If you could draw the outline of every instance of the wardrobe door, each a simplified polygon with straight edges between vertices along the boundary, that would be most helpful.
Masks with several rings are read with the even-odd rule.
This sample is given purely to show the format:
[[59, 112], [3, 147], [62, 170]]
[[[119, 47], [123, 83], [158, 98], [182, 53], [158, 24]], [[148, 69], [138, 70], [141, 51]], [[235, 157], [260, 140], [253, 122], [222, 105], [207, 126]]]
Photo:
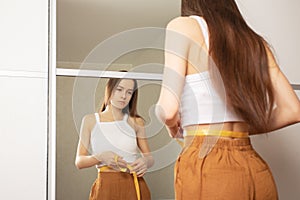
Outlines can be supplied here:
[[41, 200], [46, 198], [46, 184], [47, 144], [47, 79], [41, 78], [4, 77], [0, 77], [1, 98], [0, 109], [0, 150], [1, 165], [0, 176], [0, 184], [1, 186], [0, 199], [24, 199]]
[[40, 200], [46, 199], [47, 179], [47, 147], [48, 95], [48, 8], [49, 0], [1, 0], [0, 3], [0, 55], [1, 59], [0, 66], [0, 156], [1, 160], [0, 175], [0, 199], [4, 199], [17, 200], [21, 199]]

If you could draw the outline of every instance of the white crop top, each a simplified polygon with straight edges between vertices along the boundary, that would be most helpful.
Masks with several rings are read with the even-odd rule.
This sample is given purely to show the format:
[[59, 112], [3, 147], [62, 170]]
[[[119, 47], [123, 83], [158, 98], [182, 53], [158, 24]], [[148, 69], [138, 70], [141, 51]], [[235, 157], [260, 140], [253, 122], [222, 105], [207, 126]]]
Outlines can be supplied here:
[[[220, 97], [216, 90], [213, 86], [209, 71], [199, 73], [186, 75], [185, 79], [185, 83], [182, 94], [181, 99], [181, 106], [180, 110], [181, 114], [181, 118], [182, 128], [190, 125], [201, 124], [219, 123], [233, 121], [244, 121], [236, 115], [232, 108], [226, 105], [225, 99]], [[198, 16], [189, 16], [197, 20], [202, 30], [207, 47], [209, 47], [209, 37], [207, 25], [204, 19]]]
[[[100, 122], [100, 118], [98, 113], [95, 113], [96, 123], [91, 132], [90, 143], [91, 152], [93, 155], [101, 153], [107, 151], [111, 151], [121, 156], [126, 161], [130, 163], [136, 160], [139, 151], [138, 150], [136, 138], [136, 133], [134, 129], [127, 123], [128, 116], [129, 115], [125, 114], [123, 120], [110, 122]], [[100, 165], [99, 168], [104, 165]]]

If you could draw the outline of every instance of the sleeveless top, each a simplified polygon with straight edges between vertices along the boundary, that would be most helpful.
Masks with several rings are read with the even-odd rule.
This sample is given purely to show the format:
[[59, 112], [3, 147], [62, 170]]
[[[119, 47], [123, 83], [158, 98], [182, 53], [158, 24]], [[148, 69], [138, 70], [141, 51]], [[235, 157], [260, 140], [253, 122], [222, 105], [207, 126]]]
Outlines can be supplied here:
[[[181, 118], [182, 127], [198, 124], [206, 124], [227, 122], [234, 121], [244, 121], [236, 115], [232, 108], [226, 105], [225, 99], [220, 96], [216, 90], [213, 85], [212, 80], [208, 71], [198, 73], [194, 74], [186, 75], [185, 79], [185, 83], [182, 94], [181, 99], [181, 104], [180, 108]], [[209, 50], [209, 37], [208, 28], [205, 20], [201, 17], [193, 15], [189, 17], [196, 19], [202, 31], [207, 48]]]
[[[99, 113], [95, 113], [96, 123], [91, 132], [90, 141], [90, 146], [92, 155], [99, 154], [106, 151], [111, 151], [117, 154], [122, 157], [126, 161], [130, 163], [136, 160], [139, 152], [136, 137], [136, 133], [134, 129], [127, 123], [128, 116], [129, 115], [125, 114], [123, 120], [118, 121], [106, 122], [101, 122], [100, 119]], [[96, 167], [101, 167], [101, 165]]]

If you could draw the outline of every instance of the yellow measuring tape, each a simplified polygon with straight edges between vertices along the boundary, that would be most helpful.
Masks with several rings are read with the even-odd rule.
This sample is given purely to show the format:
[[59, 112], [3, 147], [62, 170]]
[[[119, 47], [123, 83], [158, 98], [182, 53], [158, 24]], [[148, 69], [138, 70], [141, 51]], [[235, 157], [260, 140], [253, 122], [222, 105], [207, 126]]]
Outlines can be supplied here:
[[121, 172], [127, 172], [127, 170], [128, 168], [133, 177], [134, 185], [136, 193], [137, 199], [139, 200], [141, 199], [140, 188], [139, 181], [137, 177], [136, 172], [132, 171], [132, 166], [128, 164], [127, 165], [127, 166], [122, 168], [122, 167], [119, 166], [118, 161], [118, 157], [116, 154], [114, 158], [116, 160], [114, 161], [118, 164], [117, 165]]
[[[216, 130], [202, 129], [199, 129], [195, 130], [187, 130], [186, 132], [186, 136], [215, 136], [226, 137], [241, 138], [245, 138], [249, 137], [249, 136], [248, 132], [238, 132], [234, 131], [220, 130]], [[184, 143], [182, 139], [180, 139], [176, 138], [177, 143], [182, 147], [184, 147]]]
[[121, 172], [126, 172], [127, 170], [128, 169], [133, 176], [135, 188], [137, 196], [137, 199], [140, 200], [140, 191], [138, 179], [136, 172], [133, 172], [132, 169], [133, 169], [131, 165], [127, 164], [126, 168], [123, 168], [118, 165], [118, 157], [116, 154], [114, 157], [115, 162], [116, 162], [118, 167]]
[[132, 172], [132, 166], [128, 164], [127, 167], [131, 172], [131, 173], [133, 176], [135, 188], [137, 196], [137, 199], [140, 200], [140, 191], [138, 179], [136, 172]]
[[[118, 156], [116, 156], [118, 155], [114, 156], [114, 160], [117, 164], [118, 169], [119, 167], [120, 172], [127, 172], [128, 169], [133, 176], [134, 183], [137, 197], [137, 200], [140, 200], [140, 189], [138, 179], [136, 172], [133, 172], [132, 169], [133, 169], [131, 165], [127, 164], [127, 167], [125, 168], [120, 167], [118, 164]], [[100, 172], [103, 171], [111, 169], [111, 168], [107, 166], [100, 167]]]
[[[138, 179], [136, 172], [133, 172], [132, 169], [133, 169], [131, 165], [128, 164], [126, 168], [123, 168], [118, 165], [118, 156], [115, 156], [114, 159], [117, 164], [118, 169], [119, 167], [120, 172], [125, 172], [123, 173], [127, 172], [128, 169], [133, 176], [134, 183], [137, 197], [137, 200], [140, 200], [140, 189]], [[102, 170], [104, 172], [108, 170], [111, 170], [112, 168], [108, 166], [103, 166], [98, 169], [101, 173]]]
[[220, 130], [216, 130], [202, 129], [199, 129], [195, 130], [187, 130], [186, 133], [187, 136], [213, 136], [228, 137], [241, 138], [245, 138], [249, 137], [249, 136], [248, 132], [238, 132], [234, 131]]

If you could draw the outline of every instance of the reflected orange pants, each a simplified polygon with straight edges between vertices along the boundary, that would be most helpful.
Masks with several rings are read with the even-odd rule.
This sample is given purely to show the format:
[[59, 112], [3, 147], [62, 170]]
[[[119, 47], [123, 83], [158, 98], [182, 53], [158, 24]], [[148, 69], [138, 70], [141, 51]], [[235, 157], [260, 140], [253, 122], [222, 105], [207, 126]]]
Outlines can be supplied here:
[[[128, 173], [118, 172], [98, 172], [98, 177], [95, 181], [91, 189], [90, 196], [89, 200], [136, 200], [137, 196], [133, 179], [132, 175]], [[139, 184], [140, 190], [141, 200], [150, 200], [151, 198], [150, 192], [147, 185], [145, 181], [142, 177], [138, 177]]]
[[199, 158], [199, 151], [204, 138], [201, 136], [196, 136], [190, 145], [184, 149], [178, 158], [175, 167], [175, 194], [176, 200], [277, 200], [278, 197], [275, 183], [270, 170], [266, 163], [253, 149], [249, 138], [236, 140], [220, 138], [208, 155], [202, 159]]

